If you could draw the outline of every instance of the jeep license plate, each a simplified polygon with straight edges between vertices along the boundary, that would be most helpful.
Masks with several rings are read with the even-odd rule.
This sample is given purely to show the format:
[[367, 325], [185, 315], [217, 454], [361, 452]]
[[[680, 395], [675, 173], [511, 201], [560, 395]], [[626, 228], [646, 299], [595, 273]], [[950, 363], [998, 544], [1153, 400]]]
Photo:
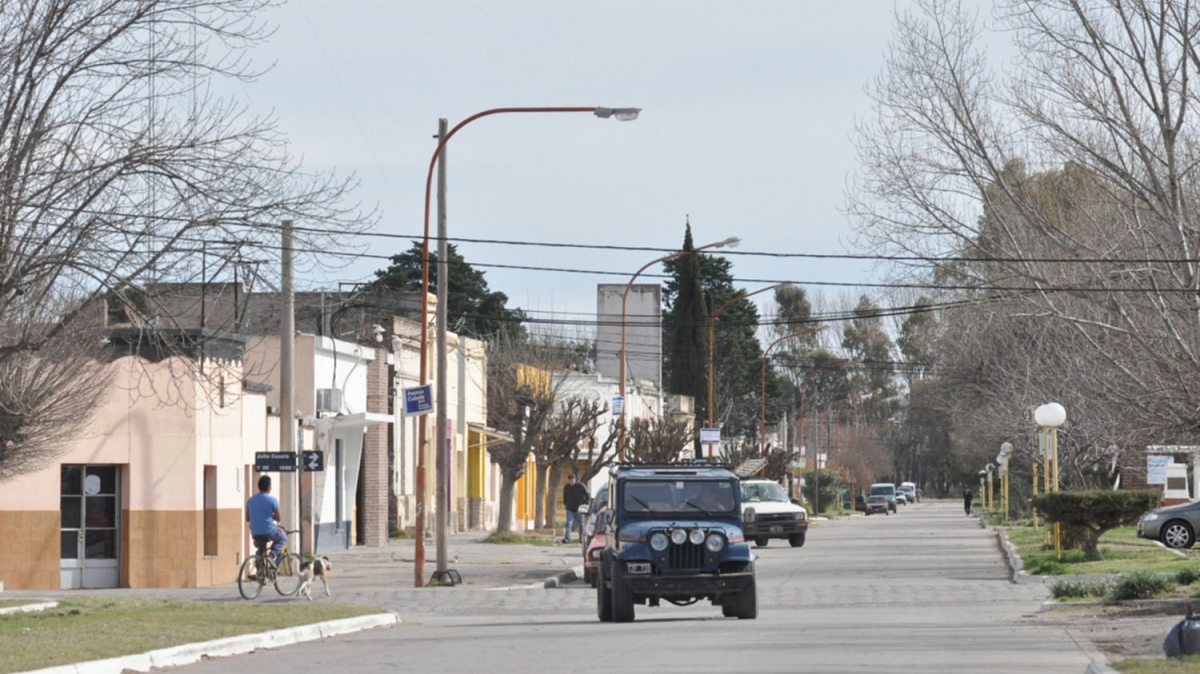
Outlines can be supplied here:
[[650, 563], [628, 563], [627, 568], [628, 573], [633, 574], [646, 574], [650, 573]]
[[771, 526], [769, 530], [770, 533], [778, 533], [782, 532], [782, 526]]

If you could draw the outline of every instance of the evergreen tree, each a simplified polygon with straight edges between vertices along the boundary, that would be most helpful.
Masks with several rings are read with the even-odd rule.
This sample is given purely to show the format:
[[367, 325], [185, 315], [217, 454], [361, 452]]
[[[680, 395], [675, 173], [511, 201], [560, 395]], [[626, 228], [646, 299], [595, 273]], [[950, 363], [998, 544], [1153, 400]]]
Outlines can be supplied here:
[[[519, 309], [510, 309], [506, 306], [508, 299], [506, 293], [490, 290], [483, 272], [474, 269], [458, 252], [455, 244], [448, 244], [450, 285], [448, 289], [448, 324], [455, 333], [484, 340], [501, 332], [508, 337], [523, 338], [525, 333], [522, 324], [526, 314]], [[370, 290], [394, 290], [420, 292], [422, 279], [421, 243], [414, 241], [411, 248], [404, 253], [392, 256], [392, 264], [385, 270], [376, 270], [376, 280], [366, 287]], [[435, 293], [439, 283], [436, 251], [430, 250], [429, 292]]]
[[706, 414], [707, 386], [706, 366], [707, 360], [707, 332], [708, 316], [700, 280], [700, 256], [694, 253], [694, 245], [689, 224], [686, 229], [682, 250], [690, 252], [678, 258], [679, 264], [678, 291], [669, 313], [664, 316], [665, 352], [666, 360], [664, 370], [667, 392], [694, 396], [698, 419], [704, 419]]

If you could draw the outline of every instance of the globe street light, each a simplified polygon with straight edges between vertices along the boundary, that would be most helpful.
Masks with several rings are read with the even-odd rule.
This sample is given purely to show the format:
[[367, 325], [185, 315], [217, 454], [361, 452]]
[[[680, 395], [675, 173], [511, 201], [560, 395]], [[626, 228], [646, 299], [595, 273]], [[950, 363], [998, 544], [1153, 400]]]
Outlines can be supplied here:
[[[1066, 421], [1066, 412], [1063, 406], [1055, 402], [1051, 402], [1036, 408], [1034, 412], [1034, 421], [1040, 428], [1041, 444], [1044, 448], [1046, 492], [1059, 492], [1059, 474], [1057, 444], [1057, 429]], [[1061, 559], [1061, 538], [1060, 523], [1054, 522], [1054, 539], [1056, 558]]]
[[[434, 169], [440, 162], [438, 236], [439, 285], [438, 289], [439, 311], [437, 319], [438, 353], [436, 408], [438, 421], [436, 433], [439, 474], [438, 535], [437, 547], [439, 575], [445, 573], [446, 544], [444, 531], [448, 513], [442, 498], [448, 491], [449, 471], [445, 469], [446, 420], [446, 342], [447, 292], [449, 284], [448, 246], [445, 225], [444, 162], [440, 163], [446, 144], [464, 126], [483, 117], [499, 114], [522, 113], [591, 113], [600, 118], [614, 117], [622, 122], [637, 119], [640, 108], [587, 107], [509, 107], [489, 109], [472, 115], [460, 122], [447, 132], [443, 121], [439, 128], [438, 142], [429, 164], [425, 192], [422, 263], [419, 383], [424, 387], [428, 382], [428, 319], [430, 204]], [[425, 549], [424, 545], [426, 482], [425, 451], [427, 418], [423, 414], [418, 421], [416, 488], [417, 504], [415, 522], [414, 586], [424, 587]]]
[[626, 305], [628, 293], [637, 277], [650, 266], [692, 253], [697, 253], [707, 249], [727, 247], [734, 248], [740, 243], [739, 237], [730, 237], [724, 240], [707, 244], [688, 250], [678, 251], [655, 259], [645, 264], [632, 275], [622, 294], [621, 307], [621, 321], [619, 367], [619, 395], [622, 407], [620, 416], [620, 434], [618, 439], [619, 459], [624, 462], [625, 454], [625, 406], [626, 334]]

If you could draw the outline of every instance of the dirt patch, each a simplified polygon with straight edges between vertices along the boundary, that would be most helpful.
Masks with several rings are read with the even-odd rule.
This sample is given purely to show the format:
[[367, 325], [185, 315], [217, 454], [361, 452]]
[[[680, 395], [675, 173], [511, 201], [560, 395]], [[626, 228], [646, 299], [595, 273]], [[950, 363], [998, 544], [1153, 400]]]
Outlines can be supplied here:
[[1164, 638], [1172, 626], [1186, 615], [1186, 606], [1182, 605], [1167, 606], [1096, 606], [1049, 610], [1037, 614], [1036, 621], [1049, 626], [1062, 627], [1078, 637], [1089, 639], [1112, 662], [1133, 657], [1164, 657], [1162, 645]]

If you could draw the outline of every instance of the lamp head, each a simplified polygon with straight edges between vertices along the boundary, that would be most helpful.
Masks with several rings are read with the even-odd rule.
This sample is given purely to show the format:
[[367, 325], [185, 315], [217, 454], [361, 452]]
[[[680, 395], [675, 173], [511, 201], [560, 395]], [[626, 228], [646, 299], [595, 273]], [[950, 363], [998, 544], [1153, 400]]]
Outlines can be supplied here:
[[374, 334], [374, 338], [377, 343], [382, 343], [385, 330], [381, 325], [375, 324], [372, 328]]
[[1052, 402], [1043, 405], [1035, 409], [1034, 414], [1034, 420], [1039, 426], [1048, 427], [1059, 427], [1066, 421], [1066, 412], [1064, 407], [1060, 404]]
[[600, 118], [605, 118], [614, 117], [619, 121], [632, 121], [637, 119], [641, 109], [632, 107], [617, 108], [601, 107], [595, 107], [594, 114]]
[[736, 248], [740, 242], [740, 238], [736, 237], [730, 237], [725, 240], [719, 243], [714, 246], [716, 248], [728, 247], [729, 248]]

